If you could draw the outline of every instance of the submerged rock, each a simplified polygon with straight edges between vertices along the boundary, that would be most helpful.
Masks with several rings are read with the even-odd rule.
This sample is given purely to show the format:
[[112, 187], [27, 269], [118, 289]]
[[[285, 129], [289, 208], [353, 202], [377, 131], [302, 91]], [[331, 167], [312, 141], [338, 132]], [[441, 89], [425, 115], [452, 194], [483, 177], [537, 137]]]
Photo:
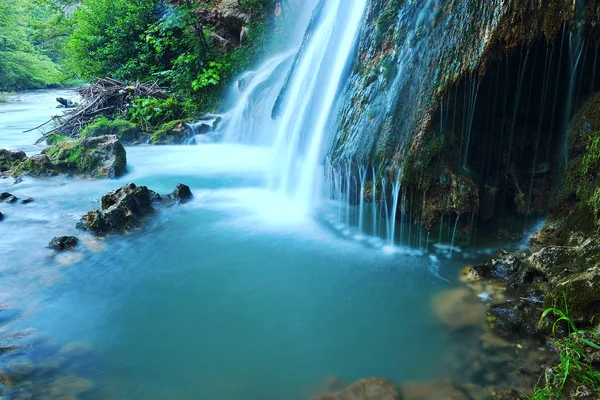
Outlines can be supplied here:
[[58, 378], [50, 384], [48, 392], [49, 398], [60, 399], [68, 399], [77, 398], [77, 396], [91, 391], [94, 387], [94, 383], [89, 380], [75, 376], [64, 377]]
[[48, 247], [58, 251], [62, 251], [72, 249], [76, 247], [79, 243], [79, 239], [73, 236], [60, 236], [58, 237], [54, 237], [49, 244]]
[[331, 394], [316, 398], [313, 400], [396, 400], [400, 398], [400, 393], [397, 387], [392, 383], [384, 379], [378, 378], [369, 378], [354, 383], [344, 390]]
[[178, 184], [173, 193], [166, 196], [162, 196], [144, 186], [137, 186], [133, 183], [129, 183], [116, 190], [109, 192], [101, 198], [101, 210], [92, 210], [82, 217], [77, 224], [78, 229], [88, 230], [98, 234], [103, 233], [121, 231], [138, 227], [142, 224], [142, 219], [155, 211], [154, 205], [185, 202], [192, 196], [191, 191], [188, 186], [182, 184]]
[[481, 300], [469, 288], [458, 288], [438, 294], [434, 299], [433, 306], [435, 313], [442, 323], [446, 325], [451, 329], [476, 328], [481, 328], [485, 326], [485, 307]]

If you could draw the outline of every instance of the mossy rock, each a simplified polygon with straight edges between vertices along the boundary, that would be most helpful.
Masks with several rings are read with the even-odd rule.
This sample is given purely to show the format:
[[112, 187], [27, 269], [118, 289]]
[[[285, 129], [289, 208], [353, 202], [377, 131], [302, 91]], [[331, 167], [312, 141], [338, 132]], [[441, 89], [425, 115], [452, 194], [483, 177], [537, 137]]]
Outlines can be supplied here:
[[80, 140], [60, 143], [44, 150], [43, 152], [58, 169], [63, 172], [83, 175], [100, 178], [113, 178], [123, 175], [126, 171], [126, 152], [122, 145], [116, 136], [102, 136], [98, 137], [85, 138]]
[[19, 164], [11, 171], [11, 175], [15, 178], [24, 175], [28, 175], [36, 177], [49, 177], [58, 175], [60, 171], [50, 160], [45, 154], [38, 154], [28, 158]]
[[598, 231], [600, 227], [600, 92], [594, 96], [579, 110], [570, 123], [568, 132], [569, 142], [569, 160], [556, 201], [551, 205], [550, 214], [542, 231], [538, 233], [532, 243], [537, 246], [546, 245], [573, 245], [572, 238], [584, 239], [591, 236], [598, 238]]
[[46, 144], [51, 145], [53, 145], [67, 141], [73, 140], [72, 138], [59, 134], [56, 133], [52, 134], [46, 138]]
[[22, 162], [27, 158], [26, 154], [22, 151], [17, 151], [2, 149], [0, 149], [0, 173], [5, 172], [10, 170], [17, 165]]
[[156, 131], [152, 135], [149, 142], [153, 145], [159, 145], [180, 144], [184, 142], [187, 137], [187, 129], [183, 123], [183, 120], [177, 120], [169, 122], [163, 125]]
[[561, 309], [564, 307], [564, 297], [567, 301], [569, 316], [573, 321], [579, 324], [587, 324], [596, 315], [600, 312], [600, 266], [596, 265], [587, 271], [570, 275], [559, 282], [549, 291], [545, 298], [544, 305], [547, 307], [555, 307]]
[[121, 119], [117, 119], [111, 120], [103, 117], [97, 119], [91, 124], [85, 127], [80, 133], [80, 137], [85, 138], [113, 135], [117, 137], [123, 144], [137, 144], [147, 142], [149, 134], [144, 132], [134, 123]]
[[126, 154], [124, 148], [115, 136], [100, 136], [102, 137], [89, 138], [62, 142], [45, 149], [39, 154], [23, 160], [10, 170], [10, 174], [15, 178], [24, 175], [28, 175], [36, 177], [44, 177], [53, 176], [61, 173], [99, 178], [113, 178], [123, 175], [126, 171]]

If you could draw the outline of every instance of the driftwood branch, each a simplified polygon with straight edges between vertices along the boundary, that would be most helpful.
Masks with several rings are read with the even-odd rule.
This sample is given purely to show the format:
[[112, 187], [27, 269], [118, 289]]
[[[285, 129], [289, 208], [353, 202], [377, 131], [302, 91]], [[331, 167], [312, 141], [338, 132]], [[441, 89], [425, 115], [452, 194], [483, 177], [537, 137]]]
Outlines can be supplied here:
[[56, 127], [49, 131], [42, 133], [43, 137], [39, 139], [37, 143], [41, 142], [48, 136], [55, 133], [71, 137], [76, 137], [81, 130], [98, 116], [121, 116], [126, 113], [134, 99], [147, 97], [165, 99], [169, 97], [168, 93], [159, 87], [157, 81], [144, 84], [137, 82], [130, 85], [124, 82], [110, 78], [97, 79], [95, 83], [74, 90], [81, 96], [81, 102], [77, 108], [66, 112], [61, 116], [55, 116], [43, 124], [28, 131], [40, 128], [53, 121]]

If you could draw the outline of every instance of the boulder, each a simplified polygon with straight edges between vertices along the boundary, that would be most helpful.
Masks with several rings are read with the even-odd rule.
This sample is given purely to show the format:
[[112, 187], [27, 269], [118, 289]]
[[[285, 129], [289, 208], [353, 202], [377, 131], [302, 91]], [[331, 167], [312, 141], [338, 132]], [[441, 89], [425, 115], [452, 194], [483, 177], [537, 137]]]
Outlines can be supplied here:
[[396, 400], [400, 398], [400, 393], [397, 387], [392, 383], [384, 379], [378, 378], [370, 378], [361, 380], [351, 385], [344, 390], [331, 394], [316, 398], [313, 400]]
[[23, 161], [27, 158], [26, 154], [22, 151], [15, 151], [3, 149], [0, 149], [0, 173], [7, 171], [11, 169], [17, 164]]
[[555, 307], [561, 310], [565, 310], [564, 300], [563, 296], [565, 297], [568, 305], [568, 315], [575, 323], [588, 323], [592, 317], [600, 312], [600, 265], [597, 264], [584, 272], [570, 274], [559, 281], [550, 289], [545, 298], [544, 307]]
[[83, 216], [77, 225], [78, 228], [91, 231], [97, 233], [103, 233], [111, 231], [120, 231], [136, 227], [141, 225], [141, 218], [153, 212], [153, 202], [162, 200], [160, 195], [144, 186], [137, 186], [133, 183], [125, 185], [118, 189], [105, 194], [102, 198], [101, 205], [101, 210], [92, 210]]
[[0, 212], [0, 220], [1, 222], [4, 218], [4, 215]]
[[79, 243], [79, 239], [73, 236], [61, 236], [57, 237], [54, 237], [51, 241], [48, 246], [52, 249], [59, 251], [63, 251], [72, 249], [76, 247]]
[[57, 169], [62, 172], [99, 178], [113, 178], [123, 175], [126, 171], [126, 153], [124, 148], [115, 135], [107, 135], [96, 137], [86, 138], [74, 141], [62, 142], [46, 149], [43, 152]]
[[51, 163], [48, 157], [44, 154], [40, 154], [36, 155], [33, 155], [17, 165], [11, 172], [12, 177], [18, 178], [23, 175], [28, 175], [36, 177], [49, 177], [58, 175], [59, 171], [56, 166]]
[[493, 329], [497, 331], [503, 336], [511, 338], [536, 336], [539, 332], [538, 323], [541, 315], [543, 311], [541, 303], [530, 299], [519, 299], [514, 301], [510, 301], [500, 304], [493, 305], [487, 309], [488, 322]]
[[153, 133], [150, 139], [150, 144], [155, 145], [182, 144], [190, 135], [188, 134], [189, 130], [185, 123], [181, 121], [172, 121], [172, 122], [165, 124]]

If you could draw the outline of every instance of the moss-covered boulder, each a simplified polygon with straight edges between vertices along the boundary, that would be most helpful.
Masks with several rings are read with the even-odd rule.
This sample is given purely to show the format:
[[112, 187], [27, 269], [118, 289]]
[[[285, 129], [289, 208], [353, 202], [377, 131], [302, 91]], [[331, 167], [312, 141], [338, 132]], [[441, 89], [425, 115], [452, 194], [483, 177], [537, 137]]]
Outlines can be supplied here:
[[7, 171], [11, 170], [14, 166], [23, 161], [27, 158], [26, 154], [22, 151], [17, 151], [2, 149], [0, 149], [0, 174]]
[[91, 124], [85, 127], [80, 133], [80, 137], [85, 138], [112, 135], [116, 136], [120, 142], [126, 145], [134, 145], [136, 144], [147, 143], [150, 136], [149, 134], [143, 131], [134, 123], [121, 119], [117, 119], [111, 120], [103, 117], [97, 119]]
[[105, 136], [86, 138], [74, 141], [63, 142], [44, 150], [43, 153], [55, 167], [58, 171], [71, 174], [82, 175], [99, 178], [113, 178], [123, 175], [126, 171], [126, 153], [124, 148], [115, 135]]
[[57, 175], [61, 173], [75, 175], [98, 178], [113, 178], [123, 175], [126, 171], [126, 151], [116, 136], [101, 136], [76, 140], [62, 141], [43, 150], [41, 154], [23, 158], [21, 157], [4, 172], [5, 175], [10, 175], [16, 178], [25, 175], [37, 177], [48, 177]]
[[592, 318], [600, 312], [600, 271], [600, 266], [597, 264], [584, 272], [570, 274], [562, 279], [553, 286], [545, 297], [544, 306], [549, 307], [564, 308], [564, 298], [567, 299], [569, 313], [569, 317], [577, 323], [587, 324]]
[[22, 162], [16, 165], [16, 167], [10, 171], [11, 175], [16, 178], [23, 175], [27, 175], [37, 177], [49, 177], [58, 175], [60, 171], [50, 160], [45, 154], [37, 154], [39, 155], [34, 155], [26, 159]]

